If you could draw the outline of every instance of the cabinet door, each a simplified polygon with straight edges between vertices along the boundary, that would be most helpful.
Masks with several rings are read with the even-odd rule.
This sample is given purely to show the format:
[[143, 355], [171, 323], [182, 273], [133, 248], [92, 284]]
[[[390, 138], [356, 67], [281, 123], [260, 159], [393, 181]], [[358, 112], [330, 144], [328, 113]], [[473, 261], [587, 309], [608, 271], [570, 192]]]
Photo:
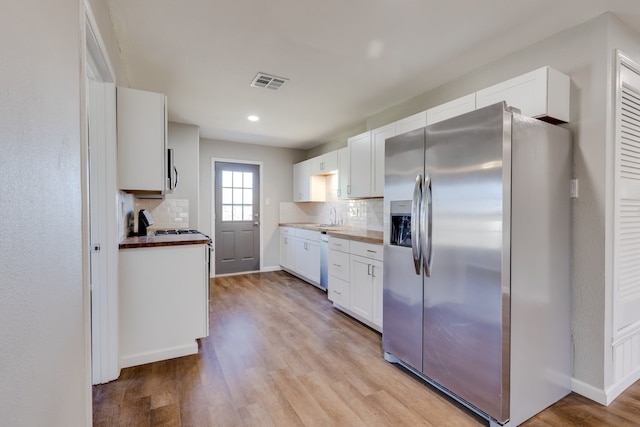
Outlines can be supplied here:
[[519, 109], [523, 115], [537, 118], [550, 117], [563, 122], [569, 122], [570, 92], [570, 77], [550, 67], [544, 67], [476, 92], [476, 100], [477, 108], [481, 108], [504, 100], [508, 105]]
[[376, 129], [371, 132], [372, 159], [371, 196], [374, 197], [382, 197], [384, 193], [384, 178], [385, 172], [384, 168], [385, 156], [385, 140], [396, 135], [396, 127], [395, 122], [391, 124]]
[[350, 153], [350, 197], [370, 197], [371, 191], [371, 164], [372, 160], [371, 155], [371, 132], [366, 132], [348, 139]]
[[310, 183], [309, 185], [310, 176], [309, 172], [310, 164], [308, 161], [293, 164], [293, 201], [296, 202], [304, 201], [308, 201], [310, 196]]
[[310, 176], [322, 174], [324, 173], [324, 155], [320, 155], [310, 159], [308, 159], [309, 165], [309, 174]]
[[317, 241], [313, 241], [305, 239], [297, 239], [296, 251], [295, 255], [296, 259], [296, 272], [308, 279], [316, 283], [320, 283], [320, 243]]
[[337, 194], [340, 199], [348, 199], [350, 191], [350, 152], [349, 147], [344, 147], [346, 148], [339, 149], [337, 154], [338, 156], [338, 192]]
[[335, 277], [329, 276], [328, 283], [328, 299], [336, 304], [348, 309], [350, 304], [350, 297], [349, 282]]
[[476, 94], [471, 94], [460, 98], [450, 101], [427, 110], [427, 124], [430, 125], [471, 111], [476, 110]]
[[350, 279], [349, 271], [350, 257], [348, 253], [338, 251], [334, 250], [329, 250], [328, 259], [328, 275], [341, 279], [348, 282]]
[[322, 169], [323, 173], [332, 173], [338, 171], [338, 160], [337, 149], [328, 153], [326, 153], [322, 156], [323, 158]]
[[372, 272], [372, 264], [370, 259], [365, 258], [351, 254], [350, 276], [351, 274], [350, 287], [350, 310], [354, 313], [366, 320], [372, 321], [373, 305]]
[[166, 139], [167, 124], [166, 115], [166, 96], [162, 94], [126, 88], [117, 88], [117, 95], [118, 169], [118, 184], [120, 189], [133, 192], [139, 191], [162, 194], [166, 190], [167, 171], [166, 150], [167, 146]]
[[280, 237], [280, 264], [282, 267], [293, 271], [295, 268], [295, 237], [289, 234], [283, 233], [281, 230]]
[[379, 261], [371, 260], [372, 270], [372, 289], [373, 303], [372, 322], [380, 328], [382, 328], [383, 310], [383, 263]]
[[396, 135], [400, 135], [407, 132], [418, 129], [427, 125], [427, 111], [423, 111], [402, 119], [395, 122], [396, 126]]

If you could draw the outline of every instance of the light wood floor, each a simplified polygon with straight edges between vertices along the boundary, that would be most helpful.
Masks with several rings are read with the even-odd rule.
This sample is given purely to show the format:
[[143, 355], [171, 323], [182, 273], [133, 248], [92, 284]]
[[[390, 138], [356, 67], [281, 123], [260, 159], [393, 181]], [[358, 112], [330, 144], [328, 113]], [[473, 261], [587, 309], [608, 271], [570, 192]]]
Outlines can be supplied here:
[[[382, 360], [381, 335], [334, 309], [323, 292], [283, 272], [274, 272], [211, 279], [210, 336], [200, 342], [200, 354], [124, 369], [118, 381], [93, 387], [94, 426], [430, 426], [481, 426], [487, 423], [401, 369]], [[572, 393], [527, 422], [525, 426], [607, 426], [640, 425], [640, 383], [636, 383], [607, 408]]]

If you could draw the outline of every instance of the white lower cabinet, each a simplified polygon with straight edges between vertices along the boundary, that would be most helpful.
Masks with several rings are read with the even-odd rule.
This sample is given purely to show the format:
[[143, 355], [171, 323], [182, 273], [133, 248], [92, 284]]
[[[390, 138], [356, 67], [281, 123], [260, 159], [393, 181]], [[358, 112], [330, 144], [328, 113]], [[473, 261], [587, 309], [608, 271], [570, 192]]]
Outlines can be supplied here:
[[337, 308], [379, 331], [382, 329], [382, 280], [383, 274], [382, 245], [347, 240], [330, 237], [329, 244], [329, 285], [328, 296]]
[[280, 264], [283, 269], [315, 285], [319, 285], [320, 281], [320, 232], [292, 227], [280, 227]]
[[367, 320], [371, 321], [374, 325], [382, 327], [382, 286], [383, 264], [379, 261], [355, 255], [351, 255], [351, 271], [352, 273], [350, 299], [350, 310]]
[[296, 249], [295, 253], [296, 261], [296, 272], [313, 282], [319, 285], [320, 281], [320, 244], [319, 240], [307, 239], [298, 237], [296, 240]]
[[280, 265], [284, 268], [288, 270], [295, 270], [295, 229], [290, 227], [280, 227]]
[[122, 368], [197, 353], [198, 351], [197, 339], [208, 335], [208, 296], [207, 245], [195, 244], [191, 245], [163, 246], [123, 249], [119, 250], [119, 325], [120, 367]]

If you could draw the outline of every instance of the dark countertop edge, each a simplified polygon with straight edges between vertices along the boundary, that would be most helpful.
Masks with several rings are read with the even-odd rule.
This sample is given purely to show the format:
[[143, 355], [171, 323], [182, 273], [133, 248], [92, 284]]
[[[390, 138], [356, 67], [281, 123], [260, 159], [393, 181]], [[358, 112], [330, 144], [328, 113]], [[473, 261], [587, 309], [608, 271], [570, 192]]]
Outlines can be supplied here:
[[157, 247], [176, 246], [189, 245], [206, 244], [211, 243], [209, 239], [201, 237], [194, 238], [194, 237], [178, 239], [169, 239], [164, 236], [149, 236], [147, 237], [131, 237], [126, 239], [119, 243], [119, 249], [129, 249], [142, 248]]
[[333, 227], [323, 227], [318, 224], [306, 223], [279, 223], [279, 226], [288, 227], [299, 228], [323, 232], [330, 236], [363, 242], [377, 244], [383, 244], [383, 232], [381, 231], [368, 230], [364, 229], [351, 229], [347, 227], [343, 229], [337, 229]]

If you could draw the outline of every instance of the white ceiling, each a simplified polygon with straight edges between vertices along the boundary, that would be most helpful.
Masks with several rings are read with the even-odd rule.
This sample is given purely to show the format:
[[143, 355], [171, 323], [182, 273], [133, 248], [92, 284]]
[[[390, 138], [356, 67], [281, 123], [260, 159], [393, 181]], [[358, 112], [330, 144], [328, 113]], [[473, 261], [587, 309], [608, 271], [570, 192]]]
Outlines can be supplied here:
[[[201, 137], [285, 147], [310, 148], [359, 123], [369, 116], [426, 91], [521, 48], [609, 11], [640, 33], [640, 0], [238, 0], [107, 0], [130, 87], [165, 93], [168, 97], [169, 120], [199, 125]], [[278, 91], [248, 86], [258, 71], [291, 79]], [[259, 122], [249, 122], [246, 117], [252, 113], [261, 117]]]

